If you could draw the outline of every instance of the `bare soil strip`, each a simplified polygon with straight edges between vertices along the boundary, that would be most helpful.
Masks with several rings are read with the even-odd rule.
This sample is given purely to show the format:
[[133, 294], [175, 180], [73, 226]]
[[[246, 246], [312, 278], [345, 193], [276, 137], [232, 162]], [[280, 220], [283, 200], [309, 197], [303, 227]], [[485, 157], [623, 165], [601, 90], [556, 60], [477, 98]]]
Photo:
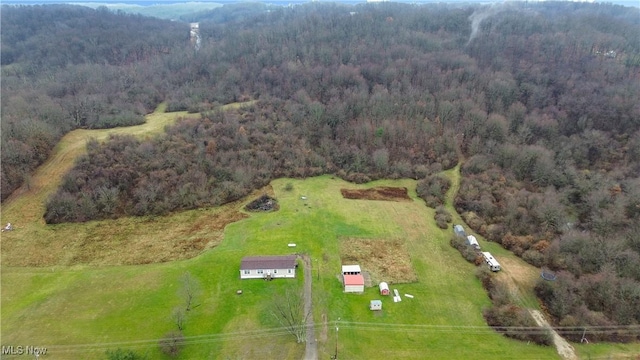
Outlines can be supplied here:
[[349, 199], [379, 200], [388, 201], [411, 201], [411, 199], [408, 195], [407, 188], [403, 187], [376, 187], [368, 189], [341, 189], [341, 193], [344, 198]]
[[549, 329], [552, 333], [553, 337], [553, 341], [558, 353], [563, 360], [578, 360], [578, 357], [576, 356], [574, 348], [563, 338], [554, 330], [550, 327], [548, 323], [540, 311], [536, 310], [530, 309], [531, 314], [540, 327], [544, 327]]

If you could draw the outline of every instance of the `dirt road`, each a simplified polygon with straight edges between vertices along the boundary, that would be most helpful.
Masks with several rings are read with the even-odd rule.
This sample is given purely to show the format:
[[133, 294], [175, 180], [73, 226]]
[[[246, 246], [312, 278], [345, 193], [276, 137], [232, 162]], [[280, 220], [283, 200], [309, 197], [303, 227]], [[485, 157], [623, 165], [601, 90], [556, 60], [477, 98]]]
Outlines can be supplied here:
[[563, 338], [554, 330], [551, 328], [541, 312], [537, 310], [529, 310], [532, 316], [540, 327], [544, 327], [549, 329], [552, 333], [553, 337], [553, 341], [558, 353], [563, 360], [578, 360], [578, 357], [576, 356], [574, 348]]
[[317, 360], [317, 344], [315, 336], [313, 315], [312, 298], [312, 271], [310, 257], [307, 255], [302, 256], [304, 267], [303, 271], [304, 273], [304, 313], [307, 314], [306, 327], [307, 327], [306, 334], [306, 347], [304, 359], [307, 360]]

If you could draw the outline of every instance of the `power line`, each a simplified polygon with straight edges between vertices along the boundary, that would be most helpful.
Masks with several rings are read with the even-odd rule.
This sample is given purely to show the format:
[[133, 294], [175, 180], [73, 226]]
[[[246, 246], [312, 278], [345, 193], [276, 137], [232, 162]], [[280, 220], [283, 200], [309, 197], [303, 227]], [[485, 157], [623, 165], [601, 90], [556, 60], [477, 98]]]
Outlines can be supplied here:
[[[446, 325], [424, 324], [406, 324], [359, 322], [352, 322], [340, 320], [340, 328], [361, 331], [377, 331], [391, 333], [424, 332], [439, 333], [475, 334], [489, 334], [507, 332], [515, 332], [519, 334], [543, 334], [551, 329], [562, 335], [580, 334], [584, 332], [585, 327], [537, 327], [511, 326], [491, 327], [487, 325]], [[270, 337], [290, 336], [290, 332], [284, 327], [225, 333], [196, 335], [183, 337], [180, 344], [201, 344]], [[139, 348], [153, 346], [165, 338], [95, 343], [46, 346], [51, 350], [68, 352], [79, 351], [101, 350], [116, 347]], [[621, 336], [640, 336], [640, 325], [613, 325], [611, 326], [598, 326], [586, 327], [588, 334], [617, 334]], [[329, 321], [314, 324], [314, 328], [321, 328], [330, 325]], [[338, 341], [338, 322], [332, 322], [336, 327], [336, 356]]]
[[[290, 334], [286, 328], [271, 328], [262, 330], [237, 332], [218, 334], [208, 334], [183, 337], [180, 343], [183, 344], [209, 343], [216, 342], [243, 340], [249, 338], [270, 337], [281, 336]], [[99, 343], [76, 344], [64, 345], [53, 345], [47, 346], [48, 349], [53, 350], [70, 351], [91, 349], [92, 348], [110, 348], [119, 346], [124, 347], [144, 347], [154, 345], [165, 338], [158, 338], [156, 339], [150, 339], [126, 341]]]

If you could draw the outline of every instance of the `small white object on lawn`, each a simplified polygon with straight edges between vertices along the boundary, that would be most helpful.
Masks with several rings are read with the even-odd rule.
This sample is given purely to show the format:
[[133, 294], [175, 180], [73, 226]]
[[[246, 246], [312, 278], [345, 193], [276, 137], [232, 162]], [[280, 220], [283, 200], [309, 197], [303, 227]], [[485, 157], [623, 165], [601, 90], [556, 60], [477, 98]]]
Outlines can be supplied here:
[[404, 294], [404, 296], [410, 298], [414, 298], [414, 296], [410, 294]]
[[294, 243], [290, 243], [289, 242], [288, 247], [296, 247], [296, 244]]
[[301, 196], [302, 201], [303, 200], [307, 200], [307, 197], [305, 196]]

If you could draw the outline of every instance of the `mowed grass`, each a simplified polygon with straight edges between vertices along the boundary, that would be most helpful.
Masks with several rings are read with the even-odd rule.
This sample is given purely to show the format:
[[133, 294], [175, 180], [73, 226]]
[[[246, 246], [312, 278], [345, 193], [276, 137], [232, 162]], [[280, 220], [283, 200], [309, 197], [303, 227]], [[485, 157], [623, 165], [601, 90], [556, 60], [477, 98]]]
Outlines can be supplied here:
[[[299, 204], [294, 215], [308, 219], [302, 239], [314, 239], [310, 251], [313, 259], [317, 259], [320, 279], [314, 286], [314, 301], [317, 319], [326, 319], [331, 323], [317, 331], [316, 336], [325, 341], [319, 344], [320, 358], [327, 358], [335, 353], [335, 322], [339, 317], [338, 344], [339, 357], [350, 359], [414, 358], [453, 359], [496, 357], [501, 358], [556, 358], [554, 349], [509, 340], [493, 332], [486, 324], [481, 314], [482, 309], [490, 304], [485, 292], [474, 275], [475, 267], [465, 262], [457, 252], [448, 245], [449, 232], [437, 228], [433, 220], [433, 211], [416, 198], [414, 180], [378, 181], [363, 185], [346, 184], [342, 181], [321, 177], [303, 181], [279, 180], [273, 183], [274, 192], [281, 198], [291, 197]], [[394, 303], [391, 297], [380, 296], [377, 287], [369, 288], [361, 295], [343, 293], [339, 278], [340, 267], [337, 243], [342, 240], [357, 237], [368, 239], [402, 239], [411, 257], [411, 261], [418, 278], [416, 283], [391, 285], [404, 297], [402, 302]], [[409, 188], [413, 202], [398, 202], [342, 199], [339, 191], [340, 187], [365, 188], [376, 186], [400, 186]], [[372, 299], [383, 299], [383, 312], [370, 312], [367, 306]], [[306, 213], [310, 210], [325, 212], [321, 219], [335, 219], [335, 223], [325, 223], [313, 213]], [[294, 184], [294, 190], [289, 195], [283, 190], [286, 181]], [[403, 294], [410, 294], [415, 298], [406, 298]], [[306, 196], [308, 200], [301, 200], [299, 196]]]
[[[354, 185], [326, 176], [303, 180], [279, 179], [271, 184], [280, 204], [280, 211], [254, 214], [226, 227], [223, 241], [217, 246], [192, 259], [161, 264], [105, 267], [25, 268], [2, 267], [2, 345], [33, 344], [48, 346], [55, 359], [101, 358], [107, 348], [130, 348], [156, 359], [165, 356], [158, 350], [157, 341], [176, 326], [171, 319], [171, 311], [182, 302], [178, 292], [180, 276], [187, 271], [201, 284], [202, 292], [193, 310], [189, 312], [184, 333], [188, 340], [182, 359], [262, 359], [266, 358], [301, 359], [304, 353], [304, 345], [295, 343], [294, 337], [284, 333], [271, 313], [271, 305], [290, 286], [302, 287], [302, 274], [295, 280], [264, 281], [260, 280], [239, 281], [239, 259], [248, 255], [307, 253], [312, 259], [315, 330], [320, 358], [327, 358], [335, 352], [335, 321], [340, 317], [338, 349], [340, 358], [355, 359], [411, 358], [416, 359], [488, 358], [505, 359], [557, 359], [554, 348], [531, 345], [504, 338], [487, 327], [480, 312], [490, 302], [473, 274], [474, 267], [464, 261], [448, 243], [449, 232], [437, 229], [432, 220], [433, 212], [415, 197], [415, 183], [409, 180], [376, 182], [365, 185]], [[414, 295], [398, 303], [378, 295], [377, 288], [368, 288], [364, 294], [343, 294], [340, 279], [340, 242], [349, 238], [403, 240], [418, 278], [416, 283], [391, 285], [401, 293]], [[397, 202], [343, 199], [339, 190], [344, 187], [362, 188], [381, 185], [409, 187], [413, 202]], [[370, 299], [383, 299], [383, 312], [372, 312], [367, 309]], [[293, 190], [285, 191], [287, 183], [293, 184]], [[295, 248], [288, 247], [288, 243], [297, 243]]]
[[[43, 223], [44, 202], [78, 155], [82, 154], [87, 138], [105, 139], [112, 133], [136, 134], [142, 137], [157, 134], [178, 117], [198, 114], [165, 113], [161, 106], [141, 127], [73, 132], [62, 140], [51, 159], [33, 177], [29, 188], [25, 187], [2, 205], [2, 223], [12, 222], [17, 230], [2, 234], [1, 311], [2, 345], [24, 345], [47, 346], [52, 359], [101, 359], [106, 349], [130, 348], [153, 359], [167, 358], [158, 350], [158, 340], [176, 327], [170, 313], [183, 302], [178, 294], [180, 277], [187, 271], [200, 283], [201, 292], [188, 315], [184, 332], [186, 343], [181, 359], [301, 359], [305, 348], [284, 332], [272, 314], [271, 306], [289, 287], [302, 287], [302, 273], [296, 280], [260, 281], [239, 281], [238, 276], [240, 258], [247, 255], [306, 253], [312, 257], [314, 314], [320, 359], [330, 357], [336, 350], [336, 323], [340, 329], [338, 347], [340, 358], [358, 359], [411, 358], [451, 359], [456, 358], [537, 359], [558, 358], [554, 350], [509, 340], [487, 328], [480, 312], [490, 302], [473, 274], [474, 267], [463, 260], [448, 244], [450, 230], [438, 230], [433, 221], [433, 211], [415, 196], [415, 181], [380, 181], [358, 186], [326, 176], [304, 180], [281, 179], [247, 199], [218, 208], [187, 211], [164, 217], [123, 218], [118, 220], [49, 226]], [[339, 276], [343, 244], [353, 241], [383, 241], [390, 244], [403, 243], [402, 258], [407, 256], [418, 279], [415, 283], [391, 285], [402, 293], [415, 295], [398, 304], [380, 296], [374, 286], [361, 295], [343, 294]], [[505, 271], [524, 303], [532, 303], [530, 283], [536, 279], [536, 270], [494, 244], [480, 240], [485, 248], [510, 260]], [[364, 189], [377, 186], [408, 187], [412, 202], [398, 202], [342, 199], [340, 188]], [[262, 192], [273, 194], [280, 200], [280, 211], [247, 215], [239, 209]], [[599, 345], [597, 354], [625, 353], [626, 347]], [[384, 310], [376, 313], [367, 310], [370, 299], [383, 299]], [[456, 170], [447, 172], [452, 177], [460, 176]], [[290, 182], [294, 190], [284, 190]]]

